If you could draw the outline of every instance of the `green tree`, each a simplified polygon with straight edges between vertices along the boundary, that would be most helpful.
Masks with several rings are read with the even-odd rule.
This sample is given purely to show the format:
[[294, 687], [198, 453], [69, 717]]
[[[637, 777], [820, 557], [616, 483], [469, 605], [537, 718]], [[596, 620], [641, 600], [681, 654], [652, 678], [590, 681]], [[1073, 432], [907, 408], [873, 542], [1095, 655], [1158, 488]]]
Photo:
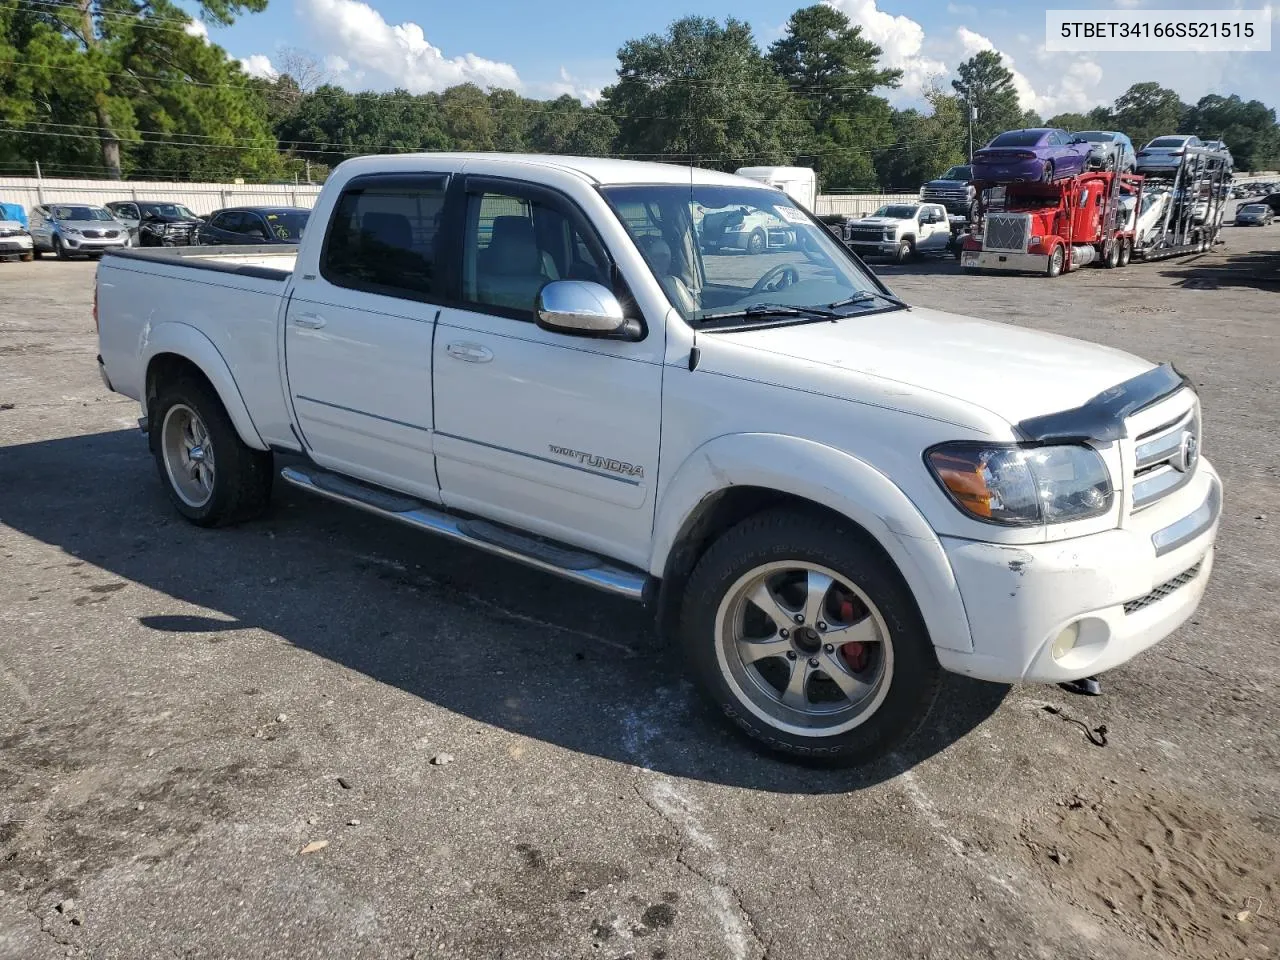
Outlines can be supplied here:
[[444, 116], [439, 97], [434, 94], [416, 96], [402, 89], [384, 93], [364, 92], [355, 95], [334, 85], [324, 85], [302, 98], [295, 112], [278, 124], [277, 133], [282, 148], [315, 163], [334, 165], [350, 157], [373, 153], [411, 152], [449, 149], [453, 144], [445, 130]]
[[1126, 92], [1116, 99], [1114, 107], [1114, 123], [1117, 129], [1126, 133], [1138, 149], [1157, 136], [1176, 133], [1187, 110], [1175, 91], [1165, 88], [1154, 82], [1133, 84]]
[[[28, 4], [15, 0], [4, 0], [0, 21], [8, 63], [0, 65], [0, 90], [7, 126], [27, 128], [22, 136], [8, 134], [0, 144], [0, 155], [38, 158], [41, 154], [86, 167], [96, 166], [114, 178], [131, 169], [195, 177], [235, 172], [260, 176], [275, 173], [280, 165], [260, 96], [223, 50], [188, 32], [189, 14], [169, 0], [81, 0], [77, 5]], [[201, 0], [196, 10], [207, 23], [226, 25], [243, 12], [265, 9], [266, 0]], [[79, 144], [52, 145], [53, 133]]]
[[1054, 116], [1045, 121], [1045, 126], [1064, 129], [1070, 132], [1080, 131], [1091, 129], [1088, 115], [1078, 113], [1063, 113]]
[[786, 85], [757, 47], [748, 24], [730, 18], [722, 25], [709, 18], [689, 17], [673, 22], [664, 35], [653, 34], [626, 43], [619, 51], [618, 81], [605, 90], [599, 107], [617, 120], [619, 152], [662, 158], [693, 159], [702, 164], [730, 169], [745, 165], [790, 162], [801, 151], [812, 130]]
[[598, 109], [583, 106], [579, 100], [569, 95], [563, 95], [557, 99], [536, 105], [528, 130], [528, 145], [531, 150], [541, 153], [588, 156], [603, 156], [611, 152], [614, 139], [617, 135], [617, 126], [611, 118]]
[[1194, 134], [1205, 140], [1222, 139], [1231, 151], [1237, 168], [1243, 170], [1273, 169], [1280, 157], [1280, 130], [1277, 126], [1275, 110], [1256, 100], [1245, 102], [1236, 94], [1228, 97], [1212, 94], [1204, 97], [1186, 113], [1179, 128], [1179, 132]]
[[938, 176], [951, 166], [965, 162], [967, 143], [967, 122], [962, 100], [934, 86], [925, 94], [931, 110], [927, 114], [914, 109], [899, 111], [893, 117], [895, 144], [877, 153], [876, 164], [880, 183], [886, 187], [904, 187], [913, 188]]
[[[1021, 128], [1028, 117], [1019, 105], [1011, 71], [1005, 67], [999, 54], [991, 50], [984, 50], [960, 64], [957, 69], [958, 79], [952, 80], [952, 86], [959, 97], [962, 111], [967, 111], [971, 104], [977, 106], [978, 116], [974, 123], [974, 148], [978, 149], [1000, 133], [1007, 130]], [[1038, 118], [1032, 113], [1035, 122], [1029, 125], [1038, 125]]]
[[823, 3], [798, 10], [789, 19], [785, 35], [770, 47], [769, 58], [778, 74], [786, 80], [812, 125], [812, 140], [805, 153], [817, 170], [824, 189], [875, 185], [876, 176], [872, 158], [874, 151], [893, 137], [892, 111], [885, 99], [872, 93], [877, 87], [897, 87], [903, 71], [880, 67], [881, 48], [862, 36], [861, 27], [853, 25], [844, 13]]

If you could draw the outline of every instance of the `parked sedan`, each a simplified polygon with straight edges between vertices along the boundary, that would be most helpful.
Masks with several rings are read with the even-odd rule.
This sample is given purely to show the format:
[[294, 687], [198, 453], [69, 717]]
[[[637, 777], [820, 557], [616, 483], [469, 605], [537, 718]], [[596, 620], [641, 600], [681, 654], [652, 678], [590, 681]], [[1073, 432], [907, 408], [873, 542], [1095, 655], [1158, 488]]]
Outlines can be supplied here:
[[301, 240], [310, 212], [304, 208], [274, 207], [237, 207], [214, 211], [197, 231], [197, 243], [204, 245], [239, 244], [295, 244]]
[[143, 246], [162, 246], [185, 245], [191, 243], [202, 219], [188, 208], [181, 204], [164, 201], [142, 201], [113, 201], [105, 204], [115, 217], [127, 226], [134, 243]]
[[26, 227], [19, 221], [7, 219], [4, 214], [0, 212], [0, 260], [18, 259], [29, 262], [33, 257], [33, 248], [31, 236]]
[[1203, 142], [1195, 135], [1171, 135], [1154, 138], [1137, 153], [1136, 173], [1147, 175], [1168, 175], [1173, 173], [1180, 167], [1187, 148], [1203, 148]]
[[1118, 169], [1122, 173], [1133, 171], [1136, 161], [1136, 156], [1132, 142], [1126, 134], [1116, 131], [1084, 131], [1072, 134], [1073, 141], [1088, 143], [1090, 147], [1087, 164], [1090, 169], [1105, 170]]
[[1088, 143], [1075, 143], [1069, 133], [1055, 128], [1031, 128], [1006, 132], [997, 136], [984, 148], [975, 152], [973, 160], [974, 180], [998, 183], [1025, 181], [1050, 181], [1084, 172], [1091, 147]]
[[1272, 209], [1264, 203], [1254, 203], [1240, 206], [1236, 212], [1235, 225], [1240, 226], [1267, 226], [1273, 222], [1274, 216]]
[[107, 250], [123, 248], [130, 245], [129, 230], [104, 207], [94, 205], [53, 203], [36, 206], [31, 211], [30, 227], [35, 257], [39, 258], [44, 252], [52, 252], [60, 259], [67, 259], [76, 254], [97, 258]]

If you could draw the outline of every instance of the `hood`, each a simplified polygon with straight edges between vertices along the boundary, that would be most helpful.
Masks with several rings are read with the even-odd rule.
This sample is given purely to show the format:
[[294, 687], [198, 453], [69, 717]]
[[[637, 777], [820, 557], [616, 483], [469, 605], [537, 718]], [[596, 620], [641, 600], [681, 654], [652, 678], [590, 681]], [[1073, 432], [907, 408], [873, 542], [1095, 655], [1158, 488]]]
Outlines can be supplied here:
[[894, 227], [903, 222], [903, 219], [884, 217], [868, 217], [851, 221], [854, 225]]
[[145, 225], [149, 223], [164, 224], [176, 223], [189, 224], [196, 224], [204, 221], [200, 218], [196, 217], [170, 216], [161, 215], [144, 217], [139, 221], [141, 225]]
[[79, 230], [121, 230], [126, 229], [122, 223], [114, 220], [109, 221], [93, 220], [80, 221], [66, 220], [57, 220], [56, 225], [61, 229], [71, 228]]
[[27, 229], [25, 225], [18, 221], [14, 220], [0, 219], [0, 230], [8, 231], [17, 230], [25, 231]]
[[967, 187], [968, 181], [962, 180], [934, 179], [925, 184], [926, 188], [936, 188], [943, 189]]
[[[1012, 423], [1077, 407], [1107, 389], [1151, 369], [1155, 365], [1125, 352], [1084, 341], [1007, 324], [921, 308], [861, 316], [856, 315], [834, 323], [818, 322], [773, 328], [713, 334], [745, 347], [806, 363], [822, 365], [829, 374], [832, 368], [909, 386], [974, 404]], [[847, 397], [858, 400], [857, 381], [850, 377]], [[780, 375], [796, 377], [794, 367]]]

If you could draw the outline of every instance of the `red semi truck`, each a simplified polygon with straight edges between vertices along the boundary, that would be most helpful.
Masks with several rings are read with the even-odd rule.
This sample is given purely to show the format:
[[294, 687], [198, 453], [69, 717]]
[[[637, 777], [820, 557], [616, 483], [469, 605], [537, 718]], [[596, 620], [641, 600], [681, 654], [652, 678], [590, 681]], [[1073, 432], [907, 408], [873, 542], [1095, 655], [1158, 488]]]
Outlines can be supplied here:
[[965, 269], [1034, 272], [1053, 277], [1098, 261], [1109, 268], [1127, 265], [1134, 252], [1133, 219], [1121, 213], [1121, 196], [1133, 197], [1123, 205], [1129, 209], [1140, 207], [1143, 177], [1098, 171], [1050, 182], [1017, 182], [1004, 185], [1003, 201], [991, 204], [991, 183], [975, 183], [979, 200], [978, 216], [973, 231], [962, 241], [961, 264]]

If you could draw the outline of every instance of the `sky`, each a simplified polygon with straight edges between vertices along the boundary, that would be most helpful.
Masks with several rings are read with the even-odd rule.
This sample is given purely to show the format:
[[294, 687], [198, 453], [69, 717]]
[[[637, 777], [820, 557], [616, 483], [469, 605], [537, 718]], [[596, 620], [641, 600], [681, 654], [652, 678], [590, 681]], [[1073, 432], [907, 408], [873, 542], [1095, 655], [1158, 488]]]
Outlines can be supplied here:
[[[803, 3], [797, 0], [654, 0], [641, 3], [606, 2], [594, 10], [581, 0], [531, 3], [526, 0], [416, 0], [272, 0], [264, 13], [245, 16], [229, 28], [208, 28], [208, 35], [253, 74], [270, 75], [287, 61], [289, 49], [302, 50], [322, 62], [331, 80], [352, 90], [404, 88], [419, 94], [466, 82], [518, 90], [526, 96], [548, 98], [568, 93], [590, 103], [615, 76], [617, 50], [626, 40], [665, 30], [669, 22], [691, 13], [723, 19], [729, 15], [749, 22], [762, 49], [781, 35], [788, 16]], [[1153, 80], [1177, 91], [1185, 102], [1194, 102], [1208, 93], [1256, 98], [1280, 109], [1280, 40], [1269, 53], [1051, 53], [1045, 51], [1045, 8], [1109, 9], [1134, 7], [1220, 9], [1264, 6], [1264, 0], [830, 0], [884, 50], [883, 63], [905, 71], [901, 88], [884, 92], [897, 107], [919, 106], [930, 82], [948, 83], [957, 64], [981, 49], [995, 49], [1014, 73], [1021, 105], [1048, 116], [1110, 103], [1132, 83]]]

